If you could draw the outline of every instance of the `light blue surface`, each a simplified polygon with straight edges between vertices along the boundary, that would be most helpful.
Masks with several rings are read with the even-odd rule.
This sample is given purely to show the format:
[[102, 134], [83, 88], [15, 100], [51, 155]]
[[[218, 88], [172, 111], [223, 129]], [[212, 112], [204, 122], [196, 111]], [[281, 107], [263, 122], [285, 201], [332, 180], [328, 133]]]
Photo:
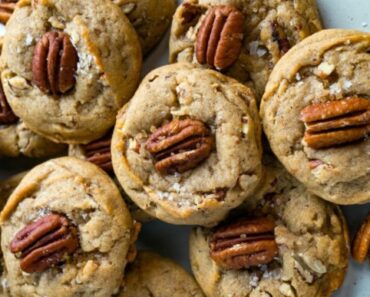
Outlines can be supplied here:
[[[188, 235], [191, 227], [185, 227], [173, 226], [159, 222], [154, 222], [144, 226], [140, 238], [139, 247], [154, 250], [179, 262], [186, 268], [190, 270], [188, 259]], [[326, 28], [346, 28], [357, 29], [370, 32], [370, 0], [318, 0], [321, 15]], [[341, 290], [334, 295], [334, 297], [370, 297], [370, 265], [358, 265], [351, 262], [345, 282]], [[146, 60], [144, 67], [143, 75], [152, 69], [167, 63], [168, 51], [168, 36]], [[345, 214], [348, 219], [351, 235], [357, 229], [360, 223], [366, 215], [370, 208], [370, 205], [346, 207], [343, 208]], [[23, 159], [16, 162], [12, 160], [0, 160], [0, 179], [30, 167], [37, 162]]]

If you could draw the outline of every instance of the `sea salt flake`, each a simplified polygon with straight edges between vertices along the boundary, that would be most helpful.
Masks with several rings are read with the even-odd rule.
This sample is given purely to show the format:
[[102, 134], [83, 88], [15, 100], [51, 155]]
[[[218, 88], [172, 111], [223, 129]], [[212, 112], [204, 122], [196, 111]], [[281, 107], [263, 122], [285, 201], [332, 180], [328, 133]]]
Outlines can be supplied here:
[[258, 41], [254, 41], [249, 44], [249, 49], [250, 55], [255, 56], [257, 55], [257, 51], [259, 46], [259, 42]]
[[341, 93], [341, 89], [338, 83], [333, 83], [335, 84], [330, 85], [329, 90], [330, 90], [330, 94], [333, 95], [339, 94]]
[[268, 51], [264, 48], [258, 48], [256, 52], [257, 56], [260, 57], [264, 56], [267, 52]]
[[33, 39], [32, 35], [28, 33], [26, 36], [25, 43], [26, 46], [28, 46], [32, 45], [33, 41]]
[[353, 83], [351, 81], [347, 80], [345, 80], [343, 86], [345, 90], [348, 90], [352, 87]]

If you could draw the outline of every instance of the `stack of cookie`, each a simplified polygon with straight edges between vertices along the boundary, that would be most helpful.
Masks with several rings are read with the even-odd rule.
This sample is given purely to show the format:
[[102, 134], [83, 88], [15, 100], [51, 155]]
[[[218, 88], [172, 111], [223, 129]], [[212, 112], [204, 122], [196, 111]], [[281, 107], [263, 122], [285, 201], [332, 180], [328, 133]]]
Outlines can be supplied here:
[[[7, 24], [1, 58], [0, 121], [0, 156], [52, 157], [59, 154], [67, 156], [48, 160], [30, 171], [0, 184], [1, 211], [2, 296], [20, 297], [86, 296], [154, 297], [186, 296], [229, 297], [328, 297], [343, 284], [349, 257], [349, 237], [346, 222], [337, 204], [355, 204], [370, 201], [370, 84], [370, 34], [346, 30], [323, 30], [314, 0], [261, 1], [243, 0], [186, 0], [176, 9], [173, 0], [20, 0]], [[178, 225], [195, 225], [190, 238], [190, 260], [195, 279], [175, 263], [150, 252], [136, 251], [135, 244], [140, 232], [140, 225], [155, 219]], [[171, 20], [170, 64], [152, 71], [140, 82], [142, 59], [162, 37]], [[354, 256], [359, 262], [366, 259], [370, 243], [370, 224], [368, 219], [354, 242]]]

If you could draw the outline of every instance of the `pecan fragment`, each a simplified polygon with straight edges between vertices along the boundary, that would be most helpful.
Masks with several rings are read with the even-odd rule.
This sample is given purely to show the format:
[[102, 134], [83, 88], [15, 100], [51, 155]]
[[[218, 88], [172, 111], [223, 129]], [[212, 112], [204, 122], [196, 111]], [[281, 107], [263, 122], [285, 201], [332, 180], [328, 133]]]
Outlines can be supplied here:
[[288, 52], [291, 47], [290, 43], [284, 30], [276, 21], [272, 23], [272, 38], [274, 42], [277, 42], [281, 55], [283, 55]]
[[355, 237], [352, 248], [352, 255], [355, 260], [360, 263], [362, 263], [369, 257], [370, 239], [370, 214], [369, 214], [361, 226]]
[[18, 0], [0, 0], [0, 23], [5, 24], [6, 24], [13, 13], [15, 9], [16, 5], [16, 2], [17, 4]]
[[64, 94], [74, 87], [75, 83], [75, 73], [77, 69], [78, 55], [76, 50], [70, 40], [70, 38], [67, 34], [60, 32], [47, 32], [37, 43], [34, 52], [32, 63], [33, 82], [45, 93], [51, 93], [54, 95]]
[[303, 140], [309, 147], [316, 149], [322, 149], [340, 145], [347, 144], [366, 138], [370, 132], [370, 99], [355, 97], [350, 97], [345, 99], [313, 104], [308, 106], [301, 111], [301, 120], [305, 123], [306, 129]]
[[79, 243], [76, 229], [71, 226], [67, 218], [59, 214], [49, 214], [39, 219], [28, 225], [18, 232], [10, 245], [10, 251], [21, 259], [20, 266], [22, 270], [28, 273], [38, 272], [42, 272], [55, 265], [64, 262], [66, 256], [73, 253], [78, 247]]
[[243, 37], [244, 39], [243, 29], [245, 17], [239, 10], [231, 6], [217, 6], [210, 9], [207, 14], [199, 30], [196, 43], [196, 58], [200, 64], [207, 64], [210, 66], [221, 70], [231, 66], [238, 58], [241, 52]]
[[275, 224], [273, 220], [267, 217], [260, 218], [245, 218], [237, 220], [217, 229], [210, 238], [211, 257], [217, 264], [226, 269], [241, 269], [270, 263], [277, 254], [278, 250], [274, 233]]
[[107, 133], [109, 134], [102, 138], [92, 142], [84, 146], [85, 149], [86, 159], [91, 162], [98, 166], [104, 170], [108, 173], [113, 173], [113, 169], [111, 157], [111, 148], [110, 150], [111, 142], [111, 137], [112, 137], [111, 133]]
[[155, 131], [149, 138], [146, 143], [146, 148], [154, 157], [156, 161], [155, 166], [156, 170], [163, 174], [167, 174], [177, 172], [181, 173], [194, 168], [208, 157], [211, 152], [213, 141], [210, 130], [201, 121], [188, 119], [182, 120], [175, 119], [169, 123], [164, 125]]
[[12, 124], [18, 121], [18, 119], [16, 115], [13, 112], [8, 103], [1, 83], [0, 84], [0, 125], [7, 125]]

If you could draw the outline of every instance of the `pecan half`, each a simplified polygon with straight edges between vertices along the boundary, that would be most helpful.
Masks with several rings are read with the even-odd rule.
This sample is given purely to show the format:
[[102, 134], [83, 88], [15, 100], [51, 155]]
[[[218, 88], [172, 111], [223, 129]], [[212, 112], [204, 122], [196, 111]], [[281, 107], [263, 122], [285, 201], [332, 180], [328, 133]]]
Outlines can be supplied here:
[[98, 166], [104, 170], [108, 173], [113, 173], [113, 169], [111, 157], [111, 141], [112, 133], [107, 133], [109, 134], [102, 138], [88, 144], [84, 146], [86, 157], [87, 160], [93, 163]]
[[196, 43], [196, 58], [200, 64], [207, 64], [210, 66], [221, 70], [231, 66], [238, 58], [240, 54], [242, 46], [242, 42], [244, 37], [243, 30], [245, 17], [241, 12], [232, 6], [216, 6], [209, 10], [199, 30]]
[[369, 257], [370, 239], [370, 215], [369, 213], [366, 219], [365, 219], [355, 237], [352, 248], [352, 255], [355, 260], [360, 263], [362, 263]]
[[281, 55], [283, 55], [288, 52], [291, 47], [290, 43], [284, 30], [276, 21], [272, 23], [272, 40], [277, 43], [280, 51]]
[[54, 95], [59, 95], [65, 93], [74, 87], [75, 83], [75, 73], [77, 69], [78, 57], [77, 51], [71, 42], [70, 38], [67, 34], [60, 32], [47, 32], [37, 43], [34, 52], [32, 63], [33, 82], [45, 93], [51, 93]]
[[18, 121], [18, 117], [14, 114], [7, 101], [1, 82], [0, 83], [0, 125], [7, 125], [12, 124]]
[[202, 121], [188, 119], [182, 120], [175, 119], [169, 123], [164, 125], [155, 131], [149, 138], [146, 143], [146, 149], [153, 155], [155, 160], [156, 160], [155, 167], [160, 173], [167, 174], [177, 172], [181, 173], [194, 168], [208, 157], [211, 152], [213, 141], [210, 130]]
[[67, 256], [75, 251], [79, 247], [79, 242], [76, 229], [72, 226], [70, 224], [67, 218], [59, 214], [55, 214], [54, 213], [45, 216], [28, 225], [18, 232], [10, 245], [10, 251], [21, 259], [20, 266], [22, 270], [28, 273], [38, 272], [42, 272], [55, 265], [64, 262]]
[[274, 221], [266, 216], [261, 218], [244, 218], [230, 223], [225, 226], [220, 227], [214, 232], [209, 241], [212, 259], [219, 265], [225, 269], [241, 269], [270, 263], [278, 253], [278, 248], [275, 239], [274, 231], [275, 225]]
[[18, 0], [0, 0], [0, 23], [5, 24], [6, 24], [13, 13], [15, 9], [16, 5], [16, 2], [17, 4]]
[[313, 104], [308, 106], [301, 111], [301, 120], [305, 123], [306, 129], [303, 140], [309, 147], [316, 149], [322, 149], [340, 145], [347, 144], [366, 138], [370, 132], [370, 100], [365, 98], [354, 97], [345, 98], [345, 99]]

